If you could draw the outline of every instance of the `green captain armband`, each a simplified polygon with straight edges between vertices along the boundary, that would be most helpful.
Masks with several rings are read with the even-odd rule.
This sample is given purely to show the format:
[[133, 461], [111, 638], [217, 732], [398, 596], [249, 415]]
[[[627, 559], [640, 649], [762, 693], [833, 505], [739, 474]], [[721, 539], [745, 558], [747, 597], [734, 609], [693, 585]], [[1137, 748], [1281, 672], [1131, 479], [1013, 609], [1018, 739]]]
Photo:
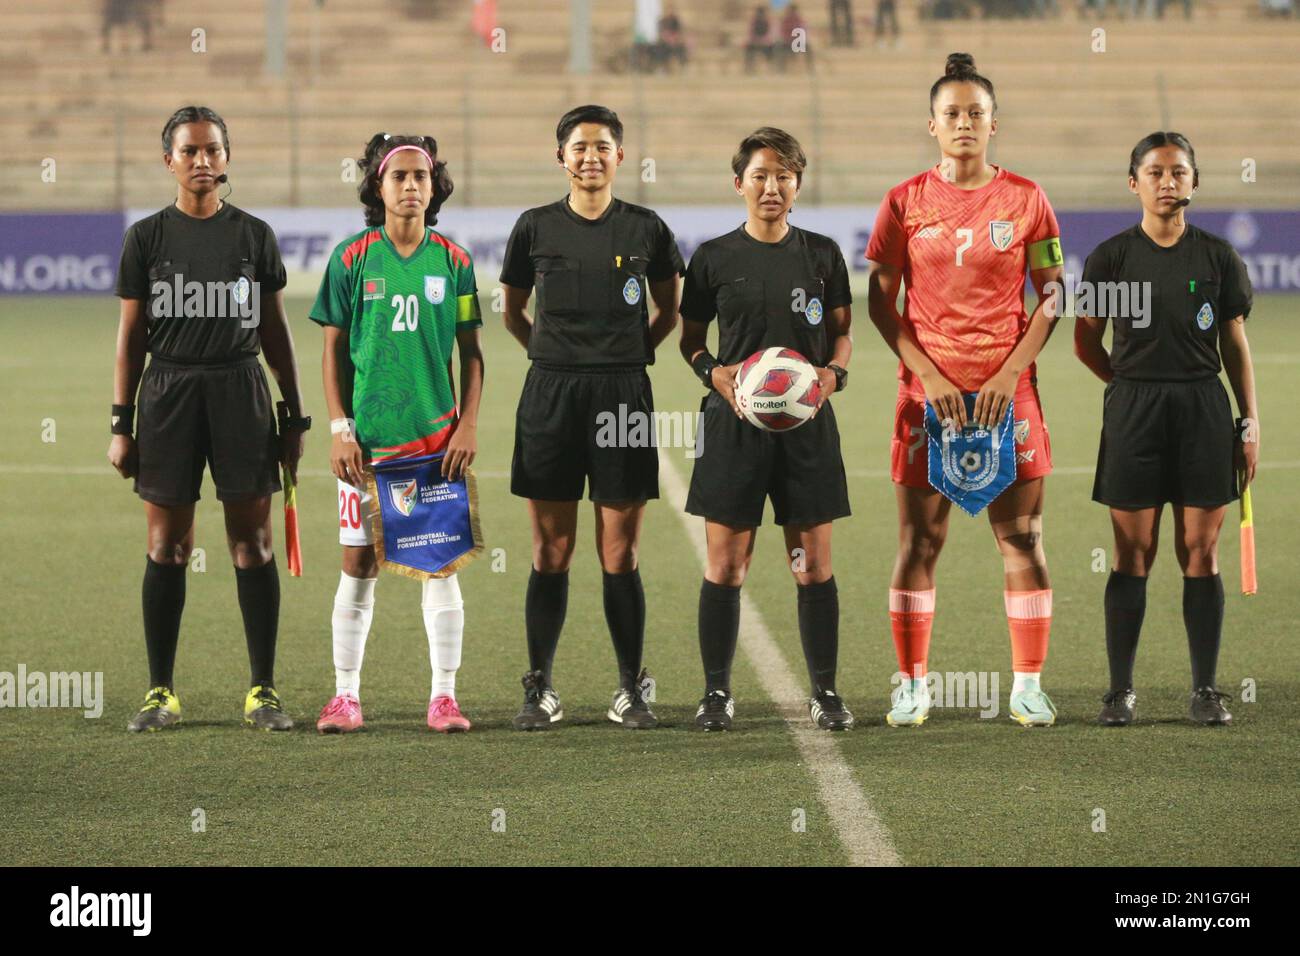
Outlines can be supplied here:
[[1028, 248], [1028, 265], [1031, 270], [1063, 265], [1063, 257], [1059, 237], [1051, 237], [1031, 244]]

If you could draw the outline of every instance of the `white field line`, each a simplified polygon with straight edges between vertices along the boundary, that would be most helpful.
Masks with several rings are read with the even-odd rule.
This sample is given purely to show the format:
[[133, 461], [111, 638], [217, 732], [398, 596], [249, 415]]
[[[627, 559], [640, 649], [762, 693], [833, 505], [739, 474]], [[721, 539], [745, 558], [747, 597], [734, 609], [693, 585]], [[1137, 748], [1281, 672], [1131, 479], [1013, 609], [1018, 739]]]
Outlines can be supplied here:
[[[763, 689], [774, 702], [793, 735], [800, 755], [811, 772], [836, 834], [854, 866], [902, 865], [889, 833], [839, 752], [834, 734], [816, 729], [808, 716], [807, 697], [800, 680], [790, 668], [749, 596], [743, 590], [739, 646], [755, 669]], [[666, 496], [694, 545], [702, 567], [706, 561], [704, 521], [685, 512], [686, 486], [665, 455], [661, 460], [660, 479]]]

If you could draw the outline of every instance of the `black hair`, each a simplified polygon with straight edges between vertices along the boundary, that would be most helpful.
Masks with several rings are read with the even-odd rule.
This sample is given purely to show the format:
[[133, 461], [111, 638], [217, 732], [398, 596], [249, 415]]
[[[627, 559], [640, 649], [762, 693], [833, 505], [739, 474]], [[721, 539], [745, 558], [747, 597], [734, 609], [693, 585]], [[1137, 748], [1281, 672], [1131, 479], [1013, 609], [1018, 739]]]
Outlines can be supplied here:
[[370, 226], [382, 225], [387, 215], [380, 189], [379, 170], [385, 158], [399, 146], [416, 146], [427, 152], [434, 162], [431, 172], [433, 189], [430, 203], [425, 212], [425, 226], [434, 226], [437, 221], [437, 215], [442, 205], [452, 194], [454, 186], [444, 161], [438, 159], [438, 148], [436, 140], [429, 136], [393, 135], [377, 132], [366, 145], [363, 156], [356, 161], [363, 175], [358, 190], [360, 200], [365, 207], [365, 223]]
[[930, 109], [933, 116], [934, 103], [941, 89], [945, 84], [957, 82], [969, 82], [977, 84], [987, 92], [992, 102], [993, 113], [997, 112], [997, 103], [993, 85], [990, 80], [976, 71], [974, 57], [967, 53], [949, 53], [946, 63], [944, 75], [935, 81], [930, 90]]
[[1130, 154], [1128, 173], [1131, 178], [1136, 179], [1138, 167], [1147, 153], [1154, 149], [1166, 146], [1173, 146], [1186, 153], [1193, 171], [1193, 189], [1199, 185], [1199, 177], [1194, 150], [1187, 138], [1178, 132], [1168, 131], [1157, 131], [1149, 134], [1139, 141]]
[[614, 111], [606, 107], [594, 104], [589, 104], [573, 108], [561, 118], [556, 129], [557, 145], [562, 150], [574, 128], [582, 123], [595, 123], [608, 128], [616, 144], [621, 147], [623, 140], [624, 130], [622, 122]]
[[806, 155], [796, 138], [784, 130], [772, 127], [762, 127], [745, 137], [741, 142], [732, 160], [732, 169], [736, 177], [741, 177], [748, 165], [754, 152], [763, 148], [771, 148], [778, 156], [782, 165], [796, 174], [797, 183], [801, 185], [802, 174], [807, 165]]
[[168, 154], [172, 152], [174, 132], [178, 126], [193, 123], [212, 123], [218, 126], [221, 132], [223, 147], [229, 157], [230, 150], [229, 137], [224, 119], [209, 107], [191, 105], [180, 108], [168, 119], [162, 132], [161, 139], [164, 153]]

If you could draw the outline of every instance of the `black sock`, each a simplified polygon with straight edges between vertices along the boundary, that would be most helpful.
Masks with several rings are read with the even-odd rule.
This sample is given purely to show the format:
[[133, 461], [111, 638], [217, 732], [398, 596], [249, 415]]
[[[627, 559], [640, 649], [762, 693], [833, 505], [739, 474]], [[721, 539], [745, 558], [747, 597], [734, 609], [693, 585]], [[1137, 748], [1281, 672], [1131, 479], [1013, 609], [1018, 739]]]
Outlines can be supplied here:
[[551, 671], [560, 634], [566, 617], [569, 577], [568, 571], [544, 574], [532, 568], [526, 593], [525, 617], [530, 670], [543, 671], [546, 686], [551, 686]]
[[834, 691], [837, 665], [839, 612], [837, 585], [833, 576], [821, 583], [798, 586], [798, 618], [801, 641], [814, 695], [823, 691]]
[[1112, 571], [1107, 582], [1104, 599], [1106, 647], [1110, 673], [1110, 691], [1120, 691], [1132, 688], [1135, 658], [1146, 607], [1146, 594], [1147, 578]]
[[1191, 660], [1193, 688], [1215, 686], [1217, 661], [1220, 646], [1224, 613], [1224, 591], [1221, 576], [1217, 574], [1204, 577], [1184, 577], [1183, 613]]
[[740, 588], [715, 584], [705, 579], [702, 583], [699, 599], [698, 616], [699, 643], [706, 681], [706, 694], [718, 689], [730, 693], [730, 672], [737, 644], [740, 614]]
[[186, 597], [186, 579], [187, 565], [158, 564], [148, 557], [142, 590], [144, 627], [151, 686], [173, 687], [173, 672], [181, 619]]
[[243, 620], [250, 665], [250, 686], [274, 686], [274, 668], [280, 601], [280, 588], [277, 567], [273, 556], [266, 564], [255, 568], [235, 568], [238, 598]]
[[618, 662], [621, 688], [631, 690], [641, 669], [646, 614], [644, 591], [638, 569], [622, 574], [603, 573], [603, 595], [605, 615]]

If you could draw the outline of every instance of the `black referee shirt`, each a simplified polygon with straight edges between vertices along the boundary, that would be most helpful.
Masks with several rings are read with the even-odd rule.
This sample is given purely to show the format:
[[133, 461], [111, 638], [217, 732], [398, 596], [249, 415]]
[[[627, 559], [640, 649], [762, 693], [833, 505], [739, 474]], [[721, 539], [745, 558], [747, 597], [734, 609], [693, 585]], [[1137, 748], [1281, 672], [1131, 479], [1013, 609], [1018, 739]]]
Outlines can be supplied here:
[[[1250, 314], [1252, 303], [1252, 287], [1244, 263], [1229, 243], [1189, 223], [1177, 244], [1167, 248], [1159, 246], [1137, 225], [1101, 243], [1086, 260], [1083, 279], [1091, 287], [1094, 303], [1091, 315], [1111, 320], [1115, 326], [1110, 362], [1117, 377], [1156, 381], [1188, 381], [1216, 376], [1221, 369], [1218, 341], [1220, 323]], [[1124, 300], [1100, 293], [1097, 283], [1150, 284], [1147, 317], [1137, 317], [1130, 292], [1127, 315], [1106, 315]]]
[[531, 360], [551, 364], [584, 366], [603, 365], [653, 364], [654, 358], [649, 331], [646, 284], [681, 274], [685, 267], [671, 230], [653, 211], [615, 198], [599, 219], [589, 220], [573, 211], [566, 199], [524, 212], [516, 222], [506, 246], [500, 281], [518, 289], [538, 288], [528, 353]]
[[[267, 224], [226, 202], [214, 216], [203, 220], [187, 215], [173, 204], [131, 226], [125, 235], [116, 288], [117, 297], [143, 300], [147, 321], [148, 349], [153, 355], [188, 364], [216, 364], [259, 353], [260, 339], [249, 312], [254, 295], [272, 293], [286, 286], [286, 273], [273, 232]], [[187, 283], [199, 283], [203, 296], [185, 295]], [[182, 291], [181, 308], [173, 308], [178, 280]], [[229, 283], [229, 292], [223, 295], [211, 283]]]
[[758, 350], [776, 346], [794, 348], [820, 368], [830, 360], [832, 336], [828, 333], [825, 318], [829, 310], [852, 303], [848, 274], [841, 251], [831, 238], [791, 226], [784, 238], [773, 244], [752, 238], [742, 227], [700, 245], [692, 256], [684, 283], [681, 313], [686, 320], [707, 323], [719, 318], [719, 361], [728, 365], [739, 363]]

